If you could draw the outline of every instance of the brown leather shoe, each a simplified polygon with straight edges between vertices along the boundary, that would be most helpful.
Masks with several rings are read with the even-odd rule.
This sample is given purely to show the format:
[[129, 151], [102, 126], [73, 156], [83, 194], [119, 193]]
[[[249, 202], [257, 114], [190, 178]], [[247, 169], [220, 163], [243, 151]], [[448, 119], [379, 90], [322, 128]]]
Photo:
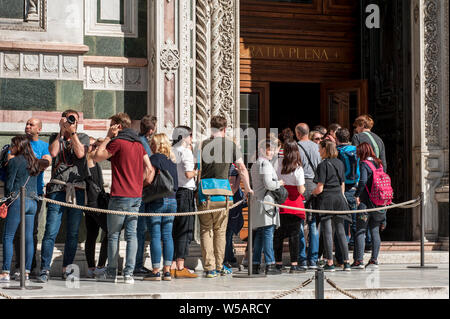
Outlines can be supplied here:
[[197, 274], [193, 273], [192, 273], [186, 268], [181, 269], [183, 270], [175, 270], [175, 278], [197, 278], [198, 276]]
[[175, 278], [175, 275], [176, 269], [170, 269], [170, 273], [172, 278]]

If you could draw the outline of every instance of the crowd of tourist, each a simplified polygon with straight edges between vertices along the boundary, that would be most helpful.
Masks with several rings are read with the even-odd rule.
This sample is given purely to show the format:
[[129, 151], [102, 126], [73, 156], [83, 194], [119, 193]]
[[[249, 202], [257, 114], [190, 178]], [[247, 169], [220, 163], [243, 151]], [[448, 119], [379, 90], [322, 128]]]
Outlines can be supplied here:
[[[233, 203], [241, 202], [237, 207], [198, 215], [198, 220], [204, 276], [210, 278], [231, 274], [237, 263], [233, 247], [233, 236], [238, 235], [244, 224], [242, 210], [249, 200], [249, 211], [253, 227], [253, 272], [271, 275], [281, 274], [289, 266], [289, 273], [297, 273], [323, 266], [325, 271], [360, 269], [377, 266], [380, 246], [380, 230], [386, 226], [386, 211], [352, 214], [327, 214], [307, 213], [292, 208], [310, 208], [322, 210], [342, 211], [378, 207], [370, 197], [375, 169], [387, 170], [384, 143], [372, 130], [374, 123], [369, 115], [361, 115], [354, 122], [354, 134], [351, 140], [349, 129], [333, 123], [327, 128], [316, 126], [311, 132], [307, 123], [299, 123], [293, 131], [286, 127], [277, 138], [272, 135], [258, 143], [258, 155], [249, 172], [238, 144], [226, 138], [227, 120], [219, 115], [211, 118], [211, 136], [194, 147], [192, 129], [186, 126], [176, 126], [171, 137], [157, 131], [156, 117], [147, 115], [141, 119], [139, 135], [131, 126], [130, 116], [122, 112], [111, 117], [110, 127], [105, 137], [96, 139], [78, 131], [79, 114], [73, 109], [62, 113], [59, 132], [51, 135], [48, 143], [41, 140], [42, 121], [33, 117], [26, 122], [25, 135], [14, 136], [9, 147], [2, 150], [5, 159], [1, 164], [4, 176], [7, 213], [3, 231], [3, 264], [0, 283], [20, 278], [18, 270], [10, 273], [14, 250], [16, 257], [15, 269], [19, 268], [20, 189], [25, 185], [26, 247], [25, 259], [26, 280], [37, 267], [36, 256], [38, 217], [42, 209], [42, 196], [59, 202], [117, 211], [153, 213], [158, 216], [138, 216], [131, 214], [109, 214], [82, 210], [48, 202], [40, 256], [41, 260], [37, 280], [44, 283], [49, 280], [55, 242], [64, 214], [66, 219], [65, 241], [62, 268], [63, 280], [69, 276], [78, 246], [80, 225], [84, 213], [86, 232], [85, 253], [88, 267], [87, 276], [98, 281], [118, 282], [119, 239], [122, 231], [126, 242], [125, 264], [122, 273], [124, 283], [133, 284], [135, 275], [143, 276], [143, 280], [168, 281], [174, 278], [194, 278], [200, 275], [184, 266], [194, 237], [196, 218], [193, 214], [175, 217], [170, 213], [203, 211], [219, 208], [230, 208]], [[110, 194], [105, 191], [101, 165], [103, 161], [110, 161], [112, 178]], [[147, 231], [150, 239], [151, 270], [143, 266]], [[289, 242], [290, 265], [283, 264], [283, 243], [286, 238]], [[366, 243], [371, 244], [372, 254], [367, 266], [363, 260]], [[44, 186], [43, 171], [51, 166], [51, 180]], [[96, 263], [96, 243], [101, 228], [102, 232], [100, 252]], [[349, 248], [353, 246], [353, 261], [350, 265]], [[269, 203], [282, 204], [290, 208], [277, 208]]]

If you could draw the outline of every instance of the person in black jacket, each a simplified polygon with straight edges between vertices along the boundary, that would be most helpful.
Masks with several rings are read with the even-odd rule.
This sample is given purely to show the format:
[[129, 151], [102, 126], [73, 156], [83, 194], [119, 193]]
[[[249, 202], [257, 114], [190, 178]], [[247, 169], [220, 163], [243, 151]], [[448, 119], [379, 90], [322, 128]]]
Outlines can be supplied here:
[[[88, 270], [87, 277], [93, 278], [96, 272], [104, 271], [107, 258], [107, 246], [108, 242], [107, 233], [107, 215], [103, 213], [89, 212], [85, 210], [85, 223], [87, 232], [85, 246], [85, 253], [88, 266]], [[88, 168], [90, 172], [90, 176], [86, 179], [87, 203], [89, 207], [107, 209], [108, 205], [107, 195], [104, 191], [102, 169], [101, 171], [100, 165], [93, 160], [97, 147], [103, 142], [103, 138], [96, 139], [90, 136], [90, 145], [88, 150], [87, 159]], [[103, 230], [103, 237], [101, 243], [101, 247], [97, 267], [95, 265], [95, 256], [96, 240], [98, 236], [100, 228]]]

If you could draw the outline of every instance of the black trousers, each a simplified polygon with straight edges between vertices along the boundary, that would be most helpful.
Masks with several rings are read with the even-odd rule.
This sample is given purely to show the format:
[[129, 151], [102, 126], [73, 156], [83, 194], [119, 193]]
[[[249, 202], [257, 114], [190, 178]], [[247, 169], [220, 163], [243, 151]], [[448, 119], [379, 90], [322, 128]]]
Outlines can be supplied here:
[[[189, 247], [190, 243], [193, 239], [194, 224], [195, 220], [194, 214], [189, 216], [176, 216], [173, 223], [172, 235], [174, 242], [174, 253], [173, 260], [180, 259], [184, 259], [189, 253]], [[195, 211], [194, 195], [194, 191], [190, 189], [184, 188], [178, 188], [176, 193], [177, 207], [177, 212], [191, 212]]]
[[283, 242], [285, 238], [289, 238], [289, 242], [290, 258], [291, 263], [298, 261], [299, 251], [299, 234], [300, 228], [301, 218], [291, 214], [280, 214], [280, 227], [275, 230], [273, 243], [276, 262], [282, 262]]
[[[31, 271], [35, 270], [36, 264], [36, 254], [38, 238], [37, 239], [38, 231], [39, 217], [42, 206], [43, 201], [37, 201], [37, 208], [34, 221], [33, 236], [34, 249], [32, 262]], [[15, 234], [14, 240], [15, 258], [15, 265], [16, 269], [20, 269], [20, 240], [21, 236], [20, 227], [19, 227]]]
[[96, 241], [99, 233], [100, 227], [103, 231], [103, 237], [101, 242], [101, 246], [98, 263], [98, 267], [102, 267], [105, 266], [107, 258], [107, 249], [108, 245], [107, 232], [107, 214], [85, 213], [85, 222], [87, 233], [85, 245], [85, 254], [87, 262], [89, 268], [95, 268], [95, 255]]

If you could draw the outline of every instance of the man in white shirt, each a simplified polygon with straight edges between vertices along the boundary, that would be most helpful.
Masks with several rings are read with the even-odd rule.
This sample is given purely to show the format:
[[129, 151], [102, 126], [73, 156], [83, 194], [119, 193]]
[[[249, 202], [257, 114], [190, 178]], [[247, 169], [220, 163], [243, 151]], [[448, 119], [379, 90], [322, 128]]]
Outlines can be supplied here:
[[[194, 196], [194, 191], [196, 186], [195, 181], [197, 174], [197, 170], [195, 170], [194, 157], [192, 151], [192, 128], [185, 126], [179, 126], [174, 129], [173, 136], [173, 148], [177, 162], [178, 188], [176, 195], [177, 203], [177, 212], [191, 212], [195, 211]], [[195, 278], [197, 275], [188, 270], [184, 265], [184, 261], [189, 252], [189, 247], [190, 243], [193, 239], [195, 216], [192, 215], [188, 216], [176, 216], [174, 220], [172, 234], [174, 242], [174, 252], [173, 261], [171, 269], [171, 276], [177, 278]]]

